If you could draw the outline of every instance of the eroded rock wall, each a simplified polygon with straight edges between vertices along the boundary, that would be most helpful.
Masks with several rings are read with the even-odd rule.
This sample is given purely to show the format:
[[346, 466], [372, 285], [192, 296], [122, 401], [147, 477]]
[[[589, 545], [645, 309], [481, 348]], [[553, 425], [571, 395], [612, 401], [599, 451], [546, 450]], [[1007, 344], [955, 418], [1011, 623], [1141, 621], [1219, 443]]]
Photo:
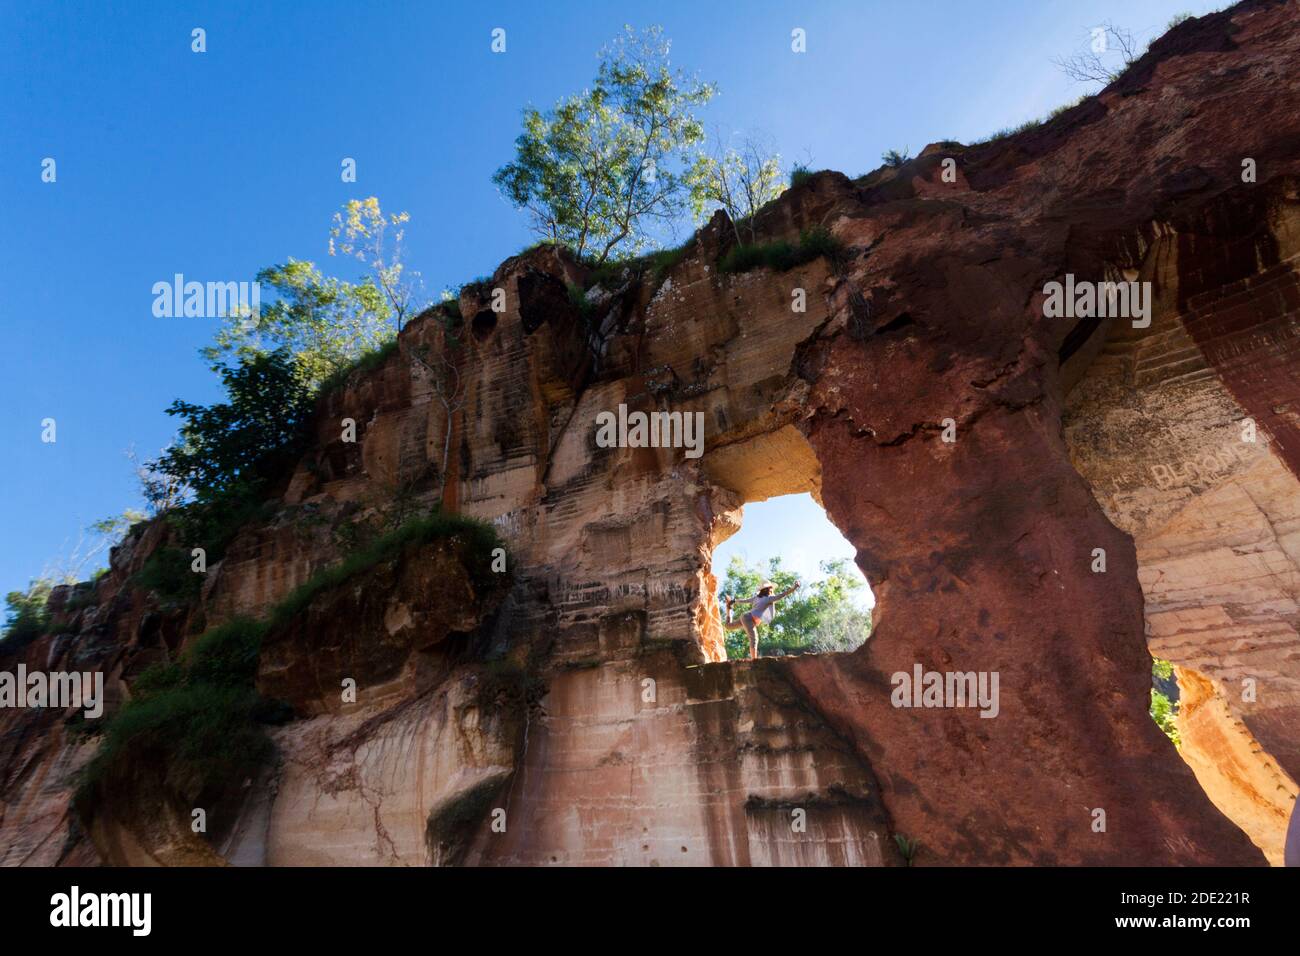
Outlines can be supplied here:
[[[579, 307], [568, 287], [590, 285], [585, 268], [551, 247], [515, 256], [458, 301], [413, 320], [388, 356], [321, 400], [311, 449], [285, 483], [274, 518], [243, 529], [191, 608], [166, 610], [130, 583], [144, 555], [161, 543], [156, 524], [119, 553], [89, 612], [59, 617], [60, 635], [34, 644], [30, 655], [82, 652], [109, 671], [119, 701], [144, 663], [177, 655], [200, 629], [238, 614], [261, 614], [347, 552], [347, 528], [441, 505], [494, 522], [510, 549], [507, 594], [462, 622], [465, 595], [401, 561], [371, 580], [376, 591], [327, 594], [265, 649], [260, 681], [294, 701], [296, 719], [273, 732], [278, 756], [209, 844], [174, 847], [144, 821], [117, 814], [86, 835], [66, 802], [77, 760], [52, 717], [5, 717], [6, 763], [0, 836], [8, 860], [169, 862], [205, 852], [235, 864], [901, 863], [894, 837], [920, 841], [919, 864], [1261, 864], [1259, 825], [1234, 812], [1221, 783], [1205, 786], [1179, 754], [1148, 717], [1150, 642], [1157, 653], [1220, 684], [1258, 673], [1263, 694], [1240, 718], [1284, 772], [1294, 761], [1294, 308], [1290, 283], [1300, 118], [1300, 39], [1292, 4], [1252, 2], [1174, 28], [1115, 85], [1031, 131], [972, 147], [938, 143], [916, 160], [851, 181], [836, 172], [813, 175], [762, 212], [755, 225], [763, 242], [826, 228], [843, 250], [785, 271], [719, 272], [731, 225], [718, 215], [663, 275], [633, 272], [595, 285]], [[850, 541], [879, 599], [874, 636], [853, 655], [724, 663], [710, 550], [737, 527], [744, 502], [792, 491], [811, 491]], [[1086, 281], [1135, 276], [1158, 288], [1151, 328], [1044, 319], [1042, 287], [1069, 272]], [[999, 675], [996, 717], [974, 709], [893, 707], [893, 674], [928, 669]], [[598, 446], [596, 416], [619, 409], [702, 415], [704, 451]], [[450, 354], [463, 384], [449, 403], [428, 361]], [[1255, 416], [1265, 440], [1246, 450], [1232, 443], [1242, 414]], [[333, 700], [340, 676], [358, 678], [356, 702]], [[1242, 157], [1257, 163], [1258, 181], [1242, 182]], [[358, 442], [341, 441], [343, 419], [357, 422]], [[505, 290], [506, 311], [492, 312], [490, 289]]]
[[[1300, 261], [1297, 243], [1300, 209], [1294, 179], [1285, 177], [1248, 195], [1211, 203], [1197, 215], [1158, 231], [1142, 267], [1158, 291], [1150, 330], [1111, 327], [1100, 354], [1070, 395], [1065, 422], [1071, 455], [1113, 523], [1135, 538], [1150, 649], [1180, 667], [1180, 686], [1192, 686], [1183, 754], [1204, 782], [1219, 762], [1227, 768], [1206, 791], [1278, 862], [1300, 771], [1300, 480], [1295, 448], [1300, 390]], [[1263, 795], [1252, 780], [1272, 780]], [[1253, 751], [1256, 767], [1238, 766]], [[1241, 747], [1224, 744], [1244, 737]]]

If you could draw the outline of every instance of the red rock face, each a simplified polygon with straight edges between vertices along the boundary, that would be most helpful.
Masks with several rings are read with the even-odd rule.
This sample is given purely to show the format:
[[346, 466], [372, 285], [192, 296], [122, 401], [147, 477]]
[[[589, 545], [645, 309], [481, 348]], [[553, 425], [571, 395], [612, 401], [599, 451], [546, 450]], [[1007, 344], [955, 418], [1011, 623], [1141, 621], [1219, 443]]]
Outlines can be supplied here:
[[[880, 611], [869, 648], [847, 659], [800, 660], [790, 665], [805, 691], [877, 766], [896, 829], [920, 837], [941, 859], [969, 862], [1079, 864], [1140, 860], [1150, 863], [1249, 862], [1258, 858], [1224, 819], [1208, 811], [1190, 773], [1147, 715], [1150, 664], [1142, 634], [1142, 598], [1131, 541], [1107, 521], [1066, 457], [1055, 423], [1033, 407], [1015, 412], [993, 411], [949, 449], [918, 441], [866, 454], [840, 421], [815, 426], [810, 437], [824, 466], [823, 495], [832, 516], [848, 514], [844, 529], [875, 576]], [[988, 720], [972, 709], [908, 709], [891, 707], [891, 675], [912, 672], [917, 662], [927, 671], [998, 673], [1000, 712]], [[1105, 548], [1109, 564], [1105, 575], [1088, 571], [1093, 547]], [[1098, 808], [1106, 813], [1106, 832], [1092, 832]]]
[[[1279, 250], [1290, 243], [1285, 207], [1294, 205], [1294, 158], [1272, 141], [1244, 117], [1270, 103], [1296, 123], [1296, 88], [1255, 43], [1296, 48], [1291, 14], [1278, 6], [1256, 5], [1157, 45], [1133, 77], [1092, 104], [1020, 139], [1017, 149], [967, 151], [959, 161], [976, 196], [959, 182], [946, 209], [931, 181], [928, 204], [907, 206], [896, 180], [867, 197], [868, 210], [836, 223], [837, 235], [883, 240], [848, 277], [850, 307], [841, 335], [811, 346], [808, 436], [823, 467], [822, 497], [829, 513], [853, 543], [880, 600], [877, 631], [855, 660], [799, 661], [792, 667], [810, 696], [872, 756], [898, 829], [922, 828], [944, 859], [1072, 863], [1249, 861], [1259, 858], [1204, 806], [1146, 716], [1147, 654], [1142, 637], [1143, 598], [1132, 541], [1113, 526], [1071, 464], [1061, 433], [1062, 390], [1055, 359], [1071, 329], [1043, 321], [1037, 287], [1059, 273], [1154, 272], [1164, 246], [1140, 238], [1170, 227], [1200, 234], [1181, 237], [1178, 295], [1186, 327], [1244, 408], [1257, 414], [1288, 462], [1296, 381], [1294, 262], [1279, 263]], [[897, 710], [886, 701], [887, 678], [919, 663], [931, 671], [999, 671], [1004, 709], [993, 721], [956, 711]], [[1213, 49], [1226, 26], [1243, 70], [1243, 87], [1214, 87], [1190, 50]], [[1276, 177], [1267, 183], [1241, 183], [1241, 157], [1265, 163]], [[1209, 130], [1220, 107], [1233, 111], [1231, 148]], [[957, 441], [945, 446], [937, 436], [942, 418], [955, 421]], [[1203, 109], [1161, 115], [1170, 102], [1202, 104]], [[1108, 557], [1104, 575], [1089, 569], [1096, 547]], [[1107, 812], [1104, 834], [1090, 826], [1097, 808]], [[1268, 62], [1255, 82], [1244, 80], [1248, 67]], [[1172, 49], [1189, 51], [1185, 58], [1159, 59]]]
[[[115, 862], [196, 858], [202, 851], [247, 863], [899, 864], [896, 836], [921, 842], [916, 864], [1262, 864], [1284, 800], [1246, 814], [1242, 787], [1295, 775], [1294, 709], [1300, 702], [1300, 520], [1295, 472], [1300, 37], [1289, 5], [1259, 2], [1191, 21], [1168, 33], [1118, 84], [1033, 130], [980, 145], [935, 144], [910, 163], [851, 181], [836, 172], [814, 175], [764, 211], [756, 225], [765, 241], [826, 227], [845, 251], [780, 272], [720, 273], [730, 225], [718, 216], [664, 276], [629, 276], [594, 287], [580, 310], [564, 284], [586, 282], [584, 267], [545, 247], [512, 259], [460, 300], [462, 400], [450, 415], [420, 354], [448, 347], [438, 315], [412, 321], [387, 359], [320, 401], [316, 443], [290, 478], [276, 518], [242, 531], [192, 607], [145, 624], [155, 605], [128, 582], [159, 534], [118, 557], [90, 615], [59, 618], [64, 633], [31, 651], [93, 644], [120, 697], [144, 662], [173, 654], [197, 625], [264, 611], [341, 554], [343, 528], [435, 502], [494, 522], [510, 546], [510, 590], [494, 615], [450, 568], [399, 561], [374, 573], [370, 588], [326, 595], [266, 647], [260, 681], [309, 715], [273, 732], [279, 756], [218, 848], [171, 847], [142, 820], [116, 819], [73, 847]], [[740, 664], [724, 662], [710, 564], [712, 549], [738, 526], [744, 502], [811, 491], [852, 544], [879, 600], [873, 637], [855, 654]], [[7, 773], [0, 841], [9, 857], [35, 859], [31, 847], [66, 840], [69, 748], [53, 730], [26, 728], [22, 753], [41, 773]], [[1151, 281], [1151, 323], [1044, 318], [1044, 284], [1071, 274], [1081, 281]], [[595, 421], [617, 407], [703, 416], [705, 449], [601, 447]], [[1150, 641], [1197, 689], [1198, 720], [1185, 737], [1201, 784], [1149, 717]], [[895, 677], [918, 669], [998, 678], [996, 708], [896, 706]], [[1267, 771], [1212, 778], [1219, 762], [1262, 745], [1274, 755]], [[1245, 666], [1267, 692], [1250, 706], [1225, 697]], [[357, 670], [359, 699], [340, 711], [327, 705], [326, 690]], [[1224, 444], [1250, 414], [1267, 440], [1246, 450]], [[1241, 719], [1242, 732], [1230, 740], [1214, 713]], [[339, 441], [342, 419], [356, 421], [358, 443]], [[1242, 158], [1255, 160], [1257, 181], [1242, 182]], [[491, 311], [492, 289], [504, 290], [505, 312]]]

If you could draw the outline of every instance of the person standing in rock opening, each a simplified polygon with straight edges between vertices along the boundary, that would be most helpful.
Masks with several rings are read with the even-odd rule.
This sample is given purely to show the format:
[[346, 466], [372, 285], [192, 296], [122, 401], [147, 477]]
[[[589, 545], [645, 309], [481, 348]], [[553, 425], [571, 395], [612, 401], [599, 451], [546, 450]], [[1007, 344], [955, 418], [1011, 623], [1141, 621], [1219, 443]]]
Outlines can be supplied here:
[[[795, 592], [801, 586], [799, 580], [781, 594], [775, 594], [775, 584], [769, 580], [762, 583], [754, 598], [737, 600], [730, 595], [726, 596], [727, 619], [724, 626], [728, 630], [737, 630], [743, 627], [748, 634], [751, 660], [758, 659], [758, 629], [760, 625], [771, 626], [775, 613], [774, 606], [777, 601]], [[751, 610], [743, 613], [738, 621], [733, 620], [732, 610], [735, 603], [751, 606]]]

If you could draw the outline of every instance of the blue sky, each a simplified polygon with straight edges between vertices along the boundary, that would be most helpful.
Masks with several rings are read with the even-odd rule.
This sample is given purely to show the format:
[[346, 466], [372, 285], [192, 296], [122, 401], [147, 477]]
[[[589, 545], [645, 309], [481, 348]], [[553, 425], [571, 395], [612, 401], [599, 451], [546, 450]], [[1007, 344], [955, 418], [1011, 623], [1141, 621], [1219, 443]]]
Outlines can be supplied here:
[[[769, 559], [776, 556], [781, 558], [782, 567], [798, 574], [803, 585], [822, 578], [820, 562], [844, 558], [852, 574], [865, 583], [866, 579], [854, 562], [855, 549], [839, 532], [811, 496], [806, 493], [779, 497], [744, 505], [741, 529], [714, 550], [713, 570], [721, 585], [732, 556], [739, 556], [746, 564], [766, 571]], [[864, 607], [874, 606], [874, 597], [867, 587], [858, 592], [859, 603]]]
[[[0, 352], [0, 441], [6, 453], [0, 511], [0, 593], [20, 587], [75, 544], [80, 528], [141, 502], [125, 449], [150, 458], [172, 438], [175, 423], [162, 410], [176, 397], [208, 403], [218, 397], [217, 383], [196, 352], [216, 329], [214, 319], [155, 319], [150, 288], [178, 272], [202, 281], [251, 279], [259, 268], [291, 257], [314, 259], [346, 277], [352, 270], [324, 253], [331, 214], [348, 198], [378, 195], [387, 209], [409, 211], [408, 256], [431, 292], [478, 277], [531, 241], [524, 218], [497, 195], [488, 178], [509, 157], [523, 106], [545, 107], [584, 86], [595, 72], [595, 52], [626, 24], [664, 26], [676, 62], [719, 84], [721, 93], [704, 113], [709, 127], [764, 133], [786, 159], [856, 175], [876, 167], [882, 151], [948, 138], [969, 141], [1045, 113], [1082, 93], [1049, 62], [1085, 43], [1089, 28], [1111, 18], [1146, 39], [1177, 13], [1212, 9], [1205, 0], [1130, 2], [890, 2], [710, 4], [661, 0], [651, 3], [264, 3], [22, 3], [0, 0], [0, 184], [3, 348]], [[357, 159], [358, 182], [340, 182], [342, 158]], [[507, 53], [489, 51], [494, 27], [507, 30]], [[41, 443], [41, 420], [57, 420], [57, 443]], [[798, 538], [774, 529], [772, 547], [793, 550]], [[791, 53], [790, 32], [806, 30], [807, 53]], [[207, 30], [207, 53], [192, 53], [194, 27]], [[45, 157], [57, 161], [57, 182], [40, 181]], [[772, 527], [798, 528], [794, 511]]]

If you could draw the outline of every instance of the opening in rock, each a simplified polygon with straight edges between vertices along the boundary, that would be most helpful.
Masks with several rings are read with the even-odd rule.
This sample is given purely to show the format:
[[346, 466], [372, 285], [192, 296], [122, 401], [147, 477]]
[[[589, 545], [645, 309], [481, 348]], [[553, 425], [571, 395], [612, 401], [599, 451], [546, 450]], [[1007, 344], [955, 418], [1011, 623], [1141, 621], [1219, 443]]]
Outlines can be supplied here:
[[[750, 635], [741, 618], [745, 613], [758, 611], [755, 623], [759, 656], [779, 656], [856, 650], [869, 636], [874, 598], [866, 579], [854, 561], [855, 549], [839, 532], [809, 493], [780, 496], [744, 506], [741, 528], [714, 550], [712, 570], [718, 586], [717, 598], [728, 660], [750, 657]], [[726, 598], [734, 598], [731, 626], [726, 624]], [[763, 598], [769, 595], [778, 598], [769, 608]], [[764, 583], [774, 586], [768, 594], [760, 594]]]
[[[713, 661], [750, 656], [750, 640], [741, 615], [754, 608], [752, 602], [764, 581], [772, 579], [773, 595], [783, 592], [798, 578], [802, 588], [776, 601], [768, 618], [757, 623], [759, 657], [850, 650], [862, 644], [870, 630], [870, 612], [875, 600], [855, 560], [855, 549], [832, 523], [820, 503], [822, 469], [813, 449], [796, 426], [789, 424], [706, 450], [703, 460], [703, 476], [716, 487], [710, 536], [704, 549], [705, 564], [700, 570], [701, 598], [695, 623], [706, 658]], [[733, 596], [732, 627], [727, 628], [725, 596]], [[729, 567], [733, 556], [741, 557], [741, 568], [728, 580]], [[835, 563], [828, 569], [820, 566], [824, 559]]]

